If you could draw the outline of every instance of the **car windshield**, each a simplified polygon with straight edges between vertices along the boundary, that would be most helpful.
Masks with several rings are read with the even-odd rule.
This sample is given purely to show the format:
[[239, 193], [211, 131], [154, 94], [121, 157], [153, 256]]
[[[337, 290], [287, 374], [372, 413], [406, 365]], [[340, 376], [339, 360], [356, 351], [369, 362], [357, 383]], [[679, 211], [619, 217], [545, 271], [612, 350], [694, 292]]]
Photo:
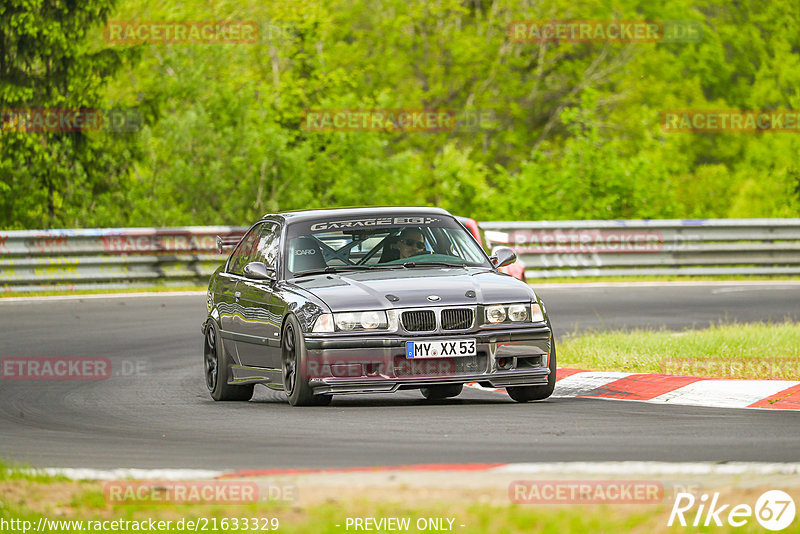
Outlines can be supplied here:
[[285, 253], [287, 269], [290, 275], [300, 275], [304, 273], [383, 269], [426, 266], [481, 267], [492, 268], [484, 252], [467, 231], [453, 218], [440, 215], [434, 216], [400, 216], [338, 219], [331, 220], [304, 221], [289, 225]]

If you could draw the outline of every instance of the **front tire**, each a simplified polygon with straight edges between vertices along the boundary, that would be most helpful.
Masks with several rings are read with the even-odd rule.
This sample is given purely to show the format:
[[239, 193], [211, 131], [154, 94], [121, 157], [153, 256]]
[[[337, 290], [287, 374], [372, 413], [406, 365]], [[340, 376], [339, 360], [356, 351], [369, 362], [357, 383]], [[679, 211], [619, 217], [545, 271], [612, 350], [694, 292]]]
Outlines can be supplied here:
[[542, 400], [551, 396], [554, 390], [556, 379], [556, 353], [555, 340], [553, 336], [551, 342], [551, 346], [549, 366], [550, 372], [547, 385], [537, 386], [523, 386], [507, 387], [506, 389], [510, 397], [514, 400], [521, 403], [538, 400]]
[[449, 385], [439, 385], [421, 388], [421, 392], [424, 397], [429, 400], [440, 400], [457, 396], [463, 391], [463, 384], [453, 384]]
[[216, 401], [249, 401], [253, 394], [254, 385], [228, 385], [230, 363], [226, 352], [221, 344], [221, 340], [213, 323], [209, 322], [206, 328], [204, 344], [204, 367], [206, 384], [212, 398]]
[[304, 376], [302, 370], [307, 363], [307, 355], [303, 337], [299, 323], [295, 317], [290, 315], [285, 322], [282, 339], [282, 373], [284, 386], [289, 402], [293, 406], [322, 406], [330, 404], [332, 395], [315, 395]]

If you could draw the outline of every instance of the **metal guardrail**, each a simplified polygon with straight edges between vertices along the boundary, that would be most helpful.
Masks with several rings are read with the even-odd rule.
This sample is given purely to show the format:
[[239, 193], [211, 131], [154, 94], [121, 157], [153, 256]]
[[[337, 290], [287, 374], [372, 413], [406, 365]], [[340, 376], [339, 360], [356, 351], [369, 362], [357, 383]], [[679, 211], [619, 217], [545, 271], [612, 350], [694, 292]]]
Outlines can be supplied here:
[[715, 275], [800, 275], [800, 219], [708, 219], [700, 220], [549, 221], [531, 222], [481, 222], [489, 246], [510, 245], [525, 264], [527, 278], [667, 275], [674, 276]]
[[123, 288], [161, 284], [167, 286], [187, 285], [209, 277], [225, 258], [217, 252], [216, 236], [239, 237], [248, 227], [213, 226], [209, 227], [88, 229], [28, 231], [0, 231], [0, 291], [11, 292], [40, 291], [67, 291], [86, 288]]
[[[525, 265], [527, 278], [662, 275], [800, 275], [800, 219], [548, 221], [534, 222], [480, 222], [488, 246], [508, 245], [515, 249]], [[207, 279], [224, 258], [216, 251], [216, 235], [232, 239], [241, 235], [247, 227], [214, 226], [155, 229], [135, 228], [27, 231], [0, 231], [0, 291], [15, 292], [93, 288], [123, 288], [154, 285], [184, 285]]]

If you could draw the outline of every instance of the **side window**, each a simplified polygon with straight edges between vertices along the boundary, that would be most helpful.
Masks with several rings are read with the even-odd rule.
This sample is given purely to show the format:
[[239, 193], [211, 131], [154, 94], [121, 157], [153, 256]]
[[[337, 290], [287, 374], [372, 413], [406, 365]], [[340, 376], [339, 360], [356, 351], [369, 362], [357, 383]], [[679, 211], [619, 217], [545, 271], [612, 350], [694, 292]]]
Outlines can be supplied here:
[[454, 254], [471, 263], [476, 264], [484, 262], [484, 257], [480, 254], [481, 248], [475, 240], [473, 234], [446, 228], [445, 232], [448, 238], [453, 244], [453, 249]]
[[258, 249], [260, 231], [266, 224], [260, 223], [252, 228], [245, 236], [232, 254], [228, 264], [228, 268], [227, 272], [238, 275], [242, 275], [244, 267], [252, 261], [259, 261], [251, 259], [255, 256]]
[[271, 223], [267, 223], [262, 226], [259, 232], [258, 242], [256, 246], [256, 251], [253, 257], [250, 261], [258, 261], [262, 262], [267, 266], [275, 269], [279, 252], [280, 232], [280, 228], [277, 224]]

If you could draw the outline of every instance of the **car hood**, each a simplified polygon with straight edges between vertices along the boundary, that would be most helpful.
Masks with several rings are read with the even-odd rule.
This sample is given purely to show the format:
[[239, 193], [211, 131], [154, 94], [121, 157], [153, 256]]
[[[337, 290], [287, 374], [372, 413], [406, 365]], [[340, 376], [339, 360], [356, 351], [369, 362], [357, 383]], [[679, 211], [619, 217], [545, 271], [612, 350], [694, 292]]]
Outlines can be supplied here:
[[[295, 279], [292, 283], [318, 297], [334, 312], [380, 309], [505, 303], [529, 301], [536, 298], [534, 292], [527, 284], [509, 276], [484, 269], [445, 268], [415, 269], [351, 272], [321, 275]], [[428, 296], [438, 296], [440, 300], [429, 300]]]

